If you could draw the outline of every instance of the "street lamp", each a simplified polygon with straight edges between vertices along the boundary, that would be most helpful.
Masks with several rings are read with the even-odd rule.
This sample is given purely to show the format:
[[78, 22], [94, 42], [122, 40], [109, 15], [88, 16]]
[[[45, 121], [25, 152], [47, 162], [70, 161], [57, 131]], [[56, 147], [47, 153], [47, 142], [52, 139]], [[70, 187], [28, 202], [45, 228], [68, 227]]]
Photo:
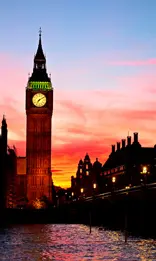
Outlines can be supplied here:
[[97, 185], [95, 182], [93, 185], [94, 190], [95, 188], [96, 190]]
[[143, 166], [142, 173], [143, 174], [147, 174], [147, 166]]
[[57, 195], [56, 195], [56, 206], [59, 207], [59, 202], [60, 204], [59, 200], [59, 196]]
[[112, 177], [112, 183], [115, 183], [116, 181], [116, 177]]
[[115, 188], [116, 177], [114, 176], [112, 177], [112, 181], [113, 187], [112, 188], [112, 192], [114, 192]]
[[95, 183], [93, 183], [93, 198], [95, 197], [96, 187], [97, 189], [97, 184]]
[[142, 166], [142, 171], [140, 172], [143, 176], [144, 174], [144, 185], [146, 185], [147, 181], [147, 174], [149, 174], [148, 167], [149, 166]]
[[80, 192], [83, 193], [84, 191], [83, 187], [82, 189], [81, 187]]

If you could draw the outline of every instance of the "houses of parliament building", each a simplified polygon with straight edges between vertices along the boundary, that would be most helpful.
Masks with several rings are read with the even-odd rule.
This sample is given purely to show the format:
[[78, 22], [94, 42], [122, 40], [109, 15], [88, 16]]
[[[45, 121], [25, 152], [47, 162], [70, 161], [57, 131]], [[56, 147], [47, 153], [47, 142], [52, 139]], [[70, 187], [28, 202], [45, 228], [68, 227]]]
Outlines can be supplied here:
[[139, 143], [138, 133], [135, 132], [133, 135], [133, 141], [131, 136], [127, 136], [127, 139], [123, 139], [115, 145], [116, 144], [112, 145], [112, 149], [107, 159], [104, 164], [100, 163], [97, 158], [93, 165], [88, 154], [84, 157], [84, 160], [80, 159], [77, 169], [76, 173], [76, 177], [72, 176], [71, 179], [71, 189], [72, 193], [75, 198], [81, 198], [107, 192], [111, 192], [115, 190], [119, 190], [132, 188], [136, 186], [146, 186], [147, 183], [156, 183], [156, 144], [152, 147], [144, 147]]

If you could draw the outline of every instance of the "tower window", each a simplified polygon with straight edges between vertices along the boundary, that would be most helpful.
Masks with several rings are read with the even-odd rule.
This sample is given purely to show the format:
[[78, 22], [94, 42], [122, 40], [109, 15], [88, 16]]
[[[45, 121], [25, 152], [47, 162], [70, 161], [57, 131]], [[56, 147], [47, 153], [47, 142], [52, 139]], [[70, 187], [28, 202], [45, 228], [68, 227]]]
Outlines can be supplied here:
[[82, 173], [82, 169], [80, 169], [80, 173]]
[[88, 164], [86, 164], [86, 170], [88, 170]]
[[86, 171], [86, 175], [88, 176], [89, 175], [89, 171]]

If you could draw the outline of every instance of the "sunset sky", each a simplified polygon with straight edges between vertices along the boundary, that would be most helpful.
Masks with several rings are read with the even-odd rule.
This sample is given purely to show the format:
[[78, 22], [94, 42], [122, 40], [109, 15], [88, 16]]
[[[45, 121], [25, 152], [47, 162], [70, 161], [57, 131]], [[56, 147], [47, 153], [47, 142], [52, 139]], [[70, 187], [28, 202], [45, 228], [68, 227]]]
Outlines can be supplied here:
[[0, 107], [1, 117], [6, 114], [9, 132], [9, 145], [16, 144], [18, 155], [25, 156], [25, 136], [26, 132], [25, 125], [25, 89], [28, 78], [28, 73], [32, 72], [34, 54], [37, 48], [39, 27], [42, 27], [42, 38], [43, 48], [47, 58], [47, 68], [51, 76], [54, 89], [54, 108], [52, 134], [52, 164], [54, 184], [69, 188], [71, 175], [75, 175], [79, 159], [84, 157], [87, 151], [93, 163], [98, 156], [100, 162], [104, 163], [111, 150], [111, 145], [124, 138], [129, 134], [133, 136], [133, 132], [139, 132], [139, 140], [143, 146], [153, 146], [156, 142], [156, 0], [150, 0], [39, 0], [29, 0], [25, 1], [17, 0], [4, 0], [0, 5], [0, 31], [1, 35], [0, 46]]

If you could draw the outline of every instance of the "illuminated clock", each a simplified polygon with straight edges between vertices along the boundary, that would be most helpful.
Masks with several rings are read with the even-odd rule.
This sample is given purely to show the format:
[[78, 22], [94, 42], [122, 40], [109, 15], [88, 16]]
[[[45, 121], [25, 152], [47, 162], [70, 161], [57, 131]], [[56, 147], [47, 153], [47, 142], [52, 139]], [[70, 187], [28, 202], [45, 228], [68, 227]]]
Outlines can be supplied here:
[[43, 107], [46, 103], [46, 96], [45, 95], [41, 93], [38, 93], [34, 95], [32, 99], [33, 104], [37, 107]]

